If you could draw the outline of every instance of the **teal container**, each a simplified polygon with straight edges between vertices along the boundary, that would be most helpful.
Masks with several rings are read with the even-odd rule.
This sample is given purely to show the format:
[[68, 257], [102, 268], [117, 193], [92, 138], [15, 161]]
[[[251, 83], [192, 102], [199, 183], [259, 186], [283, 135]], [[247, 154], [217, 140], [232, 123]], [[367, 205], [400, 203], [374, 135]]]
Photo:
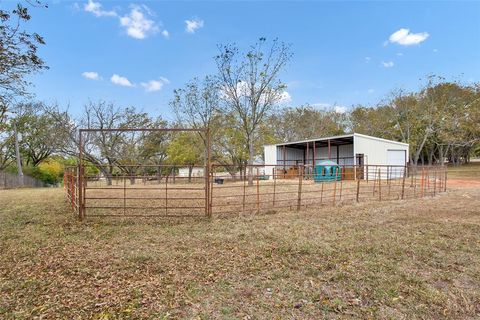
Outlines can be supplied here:
[[341, 179], [341, 170], [337, 163], [329, 160], [317, 160], [314, 171], [314, 182], [335, 181], [335, 180], [340, 181]]

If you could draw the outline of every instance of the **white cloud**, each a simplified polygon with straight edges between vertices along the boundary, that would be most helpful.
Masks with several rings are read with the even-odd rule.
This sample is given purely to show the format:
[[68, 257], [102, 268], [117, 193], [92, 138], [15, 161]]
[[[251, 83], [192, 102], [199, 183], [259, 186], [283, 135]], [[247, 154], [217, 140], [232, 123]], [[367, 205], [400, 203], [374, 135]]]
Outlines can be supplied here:
[[192, 20], [185, 20], [185, 25], [186, 23], [185, 30], [185, 31], [192, 34], [195, 33], [196, 30], [203, 27], [204, 25], [204, 20], [194, 19]]
[[144, 39], [149, 35], [157, 33], [160, 29], [154, 21], [148, 18], [148, 15], [151, 15], [151, 11], [145, 6], [141, 6], [143, 7], [133, 5], [129, 14], [124, 16], [120, 17], [120, 22], [121, 26], [125, 28], [128, 35], [136, 39]]
[[169, 84], [171, 82], [166, 78], [161, 76], [159, 80], [151, 80], [147, 82], [142, 82], [141, 85], [145, 90], [147, 92], [153, 92], [161, 90], [165, 84]]
[[170, 36], [169, 32], [167, 30], [163, 30], [161, 33], [167, 40]]
[[433, 52], [436, 53], [438, 52], [438, 49], [433, 49]]
[[110, 77], [110, 81], [114, 84], [121, 86], [131, 87], [134, 85], [125, 77], [123, 77], [116, 74], [113, 74], [111, 78]]
[[88, 0], [88, 1], [84, 6], [84, 10], [93, 14], [97, 17], [108, 16], [117, 16], [117, 13], [114, 11], [110, 11], [102, 10], [102, 6], [99, 2], [95, 2], [92, 0]]
[[392, 61], [388, 61], [386, 62], [382, 61], [382, 66], [386, 68], [390, 68], [394, 66], [394, 62]]
[[284, 91], [281, 95], [280, 100], [279, 98], [279, 103], [284, 104], [286, 104], [292, 102], [292, 99], [290, 94], [286, 91]]
[[338, 113], [342, 114], [346, 112], [347, 111], [347, 107], [343, 106], [335, 106], [334, 109], [335, 112]]
[[87, 79], [94, 80], [100, 80], [100, 77], [97, 72], [83, 72], [81, 75], [85, 78]]
[[397, 43], [397, 44], [406, 46], [419, 44], [420, 43], [426, 40], [429, 36], [430, 35], [426, 32], [415, 33], [411, 33], [409, 29], [403, 28], [402, 28], [391, 34], [388, 41], [392, 43]]

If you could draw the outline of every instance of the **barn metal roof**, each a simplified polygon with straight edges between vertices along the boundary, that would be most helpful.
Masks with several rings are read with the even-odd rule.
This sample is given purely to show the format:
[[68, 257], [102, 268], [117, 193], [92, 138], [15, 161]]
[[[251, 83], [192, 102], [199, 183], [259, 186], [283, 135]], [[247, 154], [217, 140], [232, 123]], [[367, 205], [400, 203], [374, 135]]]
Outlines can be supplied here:
[[320, 142], [323, 144], [327, 144], [329, 139], [334, 145], [349, 144], [353, 143], [354, 136], [367, 138], [376, 140], [408, 146], [408, 144], [400, 142], [376, 137], [357, 133], [352, 133], [348, 134], [326, 137], [312, 139], [296, 141], [276, 144], [273, 144], [273, 146], [293, 146], [297, 145], [300, 147], [301, 144], [312, 142]]

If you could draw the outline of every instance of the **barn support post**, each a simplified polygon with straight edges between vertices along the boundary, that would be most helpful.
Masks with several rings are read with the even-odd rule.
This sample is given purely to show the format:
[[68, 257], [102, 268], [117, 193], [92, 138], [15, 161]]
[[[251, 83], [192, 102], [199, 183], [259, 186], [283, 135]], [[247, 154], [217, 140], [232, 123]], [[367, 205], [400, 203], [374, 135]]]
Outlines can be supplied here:
[[328, 159], [331, 160], [331, 142], [329, 138], [328, 141]]
[[307, 176], [306, 176], [308, 180], [308, 175], [310, 171], [309, 166], [310, 159], [309, 158], [309, 142], [305, 143], [307, 144], [306, 149], [306, 158], [305, 165], [306, 163]]
[[[317, 142], [313, 141], [313, 164], [312, 164], [314, 168], [315, 168], [316, 162], [315, 163], [316, 157], [316, 143]], [[313, 172], [316, 172], [314, 171], [315, 169], [314, 169]]]
[[286, 177], [286, 147], [287, 146], [283, 145], [283, 175], [285, 179]]

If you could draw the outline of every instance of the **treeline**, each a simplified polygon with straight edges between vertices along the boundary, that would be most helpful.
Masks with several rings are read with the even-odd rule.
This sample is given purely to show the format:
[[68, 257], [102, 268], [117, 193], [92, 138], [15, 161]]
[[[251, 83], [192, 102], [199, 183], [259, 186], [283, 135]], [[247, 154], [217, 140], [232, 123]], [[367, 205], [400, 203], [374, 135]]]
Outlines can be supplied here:
[[[223, 165], [233, 173], [249, 162], [249, 144], [253, 147], [255, 160], [261, 158], [264, 144], [300, 140], [356, 132], [410, 143], [410, 163], [415, 164], [439, 164], [446, 160], [454, 164], [467, 163], [472, 156], [478, 156], [480, 149], [480, 86], [450, 82], [429, 80], [422, 90], [410, 93], [398, 91], [374, 107], [356, 106], [350, 112], [340, 113], [333, 110], [315, 108], [308, 106], [275, 108], [265, 116], [254, 133], [252, 144], [241, 128], [243, 123], [236, 114], [221, 104], [221, 99], [217, 84], [207, 78], [201, 81], [195, 79], [188, 83], [185, 88], [176, 90], [170, 106], [177, 119], [170, 122], [140, 111], [134, 107], [121, 107], [105, 102], [91, 102], [85, 105], [80, 117], [76, 118], [60, 106], [34, 102], [18, 104], [15, 108], [16, 118], [11, 121], [3, 121], [0, 145], [0, 170], [16, 171], [14, 136], [14, 123], [19, 137], [19, 148], [25, 172], [53, 184], [61, 178], [63, 165], [75, 165], [79, 147], [78, 128], [201, 128], [209, 126], [211, 134], [212, 162]], [[91, 174], [99, 172], [109, 181], [117, 174], [134, 177], [141, 170], [149, 170], [161, 176], [168, 174], [160, 167], [165, 164], [191, 167], [204, 164], [205, 159], [206, 137], [204, 133], [184, 132], [102, 132], [85, 134], [83, 154]], [[206, 106], [210, 106], [209, 112], [201, 112]], [[216, 91], [218, 96], [212, 97], [210, 91]], [[147, 165], [153, 169], [143, 169]]]

